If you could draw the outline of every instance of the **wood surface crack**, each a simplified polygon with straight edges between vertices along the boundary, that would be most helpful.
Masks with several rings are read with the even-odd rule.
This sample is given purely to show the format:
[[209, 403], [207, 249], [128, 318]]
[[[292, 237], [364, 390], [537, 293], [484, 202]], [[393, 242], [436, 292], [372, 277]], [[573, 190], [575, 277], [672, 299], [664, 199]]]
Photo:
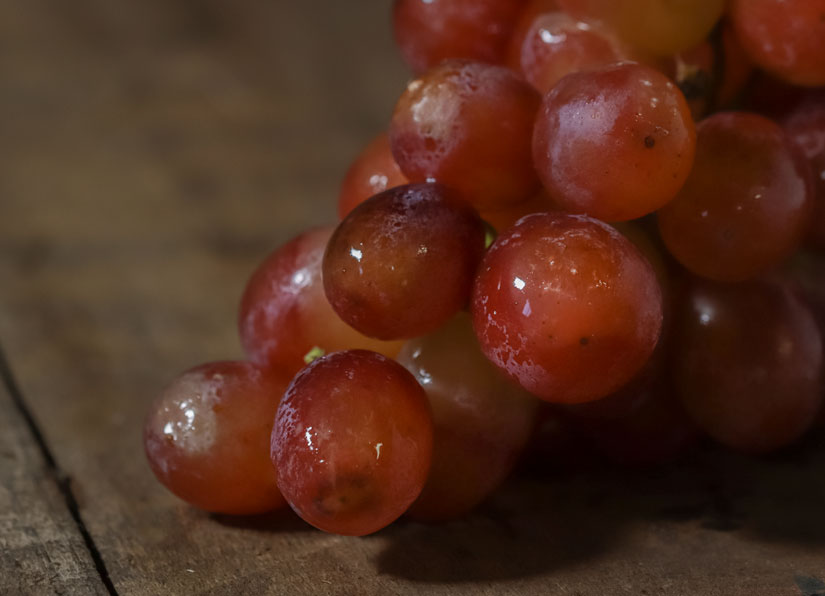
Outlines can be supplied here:
[[46, 440], [28, 407], [12, 372], [4, 351], [0, 348], [0, 377], [10, 396], [12, 401], [22, 417], [46, 463], [48, 469], [58, 487], [71, 516], [93, 561], [102, 582], [110, 595], [117, 596], [118, 592], [115, 588], [99, 550], [81, 517], [78, 504], [71, 487], [71, 478], [60, 469]]

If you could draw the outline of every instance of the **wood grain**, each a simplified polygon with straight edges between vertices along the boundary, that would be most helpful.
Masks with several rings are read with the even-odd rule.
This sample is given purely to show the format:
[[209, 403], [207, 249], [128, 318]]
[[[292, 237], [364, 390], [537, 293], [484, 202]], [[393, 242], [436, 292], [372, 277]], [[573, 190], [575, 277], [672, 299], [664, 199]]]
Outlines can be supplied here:
[[[619, 594], [812, 596], [825, 588], [824, 447], [815, 441], [785, 457], [760, 462], [706, 451], [676, 469], [653, 476], [606, 469], [565, 472], [546, 482], [528, 478], [513, 482], [472, 518], [437, 527], [403, 522], [373, 537], [354, 539], [325, 535], [306, 527], [287, 512], [242, 521], [206, 515], [181, 504], [154, 480], [142, 455], [139, 430], [150, 399], [177, 372], [203, 361], [241, 356], [235, 329], [235, 308], [246, 278], [267, 252], [306, 226], [333, 220], [337, 184], [354, 152], [385, 124], [407, 77], [390, 45], [387, 2], [164, 0], [30, 0], [0, 4], [0, 334], [27, 405], [34, 413], [59, 468], [72, 476], [72, 495], [118, 594]], [[89, 563], [72, 544], [78, 572], [59, 577], [66, 593], [95, 593], [99, 585], [71, 583]], [[26, 555], [28, 565], [44, 569], [51, 552], [33, 547]], [[11, 541], [22, 541], [23, 526], [12, 508]], [[32, 462], [23, 481], [37, 484], [43, 463]]]
[[55, 473], [40, 448], [26, 421], [5, 386], [0, 383], [0, 554], [0, 594], [26, 595], [31, 594], [106, 594], [106, 591], [58, 484]]

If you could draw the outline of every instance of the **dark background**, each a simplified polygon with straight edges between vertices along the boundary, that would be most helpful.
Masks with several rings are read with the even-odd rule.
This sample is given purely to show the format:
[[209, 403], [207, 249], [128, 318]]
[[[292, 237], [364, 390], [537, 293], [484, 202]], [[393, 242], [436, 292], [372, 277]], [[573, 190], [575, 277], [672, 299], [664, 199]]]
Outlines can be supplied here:
[[388, 1], [179, 0], [0, 0], [0, 344], [5, 355], [0, 405], [0, 594], [417, 594], [656, 594], [811, 595], [825, 592], [825, 456], [812, 444], [764, 461], [703, 452], [671, 470], [628, 474], [621, 470], [563, 471], [547, 482], [523, 478], [512, 483], [473, 517], [437, 527], [403, 521], [371, 538], [355, 539], [326, 535], [306, 527], [287, 512], [243, 521], [210, 516], [179, 503], [154, 480], [143, 458], [139, 430], [150, 399], [179, 371], [206, 360], [241, 357], [235, 326], [236, 306], [247, 276], [269, 251], [310, 224], [334, 221], [337, 186], [349, 162], [368, 139], [384, 127], [408, 76], [391, 44]]

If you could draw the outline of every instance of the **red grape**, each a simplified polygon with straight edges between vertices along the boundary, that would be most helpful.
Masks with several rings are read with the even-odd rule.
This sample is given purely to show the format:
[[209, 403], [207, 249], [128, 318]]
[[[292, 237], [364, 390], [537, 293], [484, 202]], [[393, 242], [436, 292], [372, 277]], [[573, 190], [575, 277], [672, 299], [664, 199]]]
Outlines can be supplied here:
[[546, 213], [527, 216], [498, 238], [485, 256], [474, 287], [471, 308], [474, 327], [486, 356], [530, 392], [548, 401], [562, 403], [586, 402], [606, 396], [630, 380], [648, 360], [658, 340], [662, 322], [662, 295], [653, 269], [631, 242], [610, 226], [584, 216]]
[[675, 383], [687, 411], [706, 432], [725, 445], [747, 452], [765, 452], [787, 445], [802, 435], [812, 423], [825, 394], [821, 338], [810, 310], [784, 286], [763, 281], [751, 281], [738, 284], [720, 284], [696, 278], [688, 285], [676, 320], [673, 369]]
[[395, 0], [393, 11], [393, 27], [396, 41], [407, 64], [417, 73], [421, 73], [435, 66], [443, 60], [456, 58], [477, 60], [490, 63], [503, 62], [509, 38], [524, 4], [524, 0]]
[[437, 181], [455, 189], [479, 210], [496, 210], [527, 199], [538, 189], [538, 181], [531, 162], [530, 143], [534, 120], [540, 99], [536, 91], [509, 69], [466, 61], [448, 61], [437, 67], [409, 85], [397, 103], [392, 119], [389, 135], [393, 154], [402, 171], [412, 182]]
[[670, 80], [651, 68], [637, 64], [621, 64], [594, 71], [571, 74], [561, 80], [545, 98], [536, 120], [533, 143], [534, 164], [551, 198], [568, 211], [587, 214], [607, 221], [621, 221], [637, 218], [654, 211], [673, 199], [686, 180], [693, 163], [695, 144], [695, 131], [688, 106], [682, 94]]
[[627, 43], [658, 55], [664, 56], [685, 50], [695, 45], [705, 38], [723, 13], [726, 0], [559, 0], [560, 6], [576, 18], [595, 19], [605, 23], [618, 32]]
[[434, 414], [435, 430], [432, 467], [422, 493], [408, 513], [416, 519], [439, 520], [455, 518], [468, 512], [490, 494], [510, 472], [530, 436], [539, 402], [500, 373], [481, 353], [468, 314], [462, 313], [433, 334], [408, 342], [398, 356], [398, 361], [414, 374], [426, 391]]
[[801, 150], [812, 166], [814, 178], [815, 210], [809, 234], [809, 241], [817, 248], [825, 250], [825, 93], [804, 102], [784, 118], [783, 125], [785, 131]]
[[382, 133], [373, 139], [364, 149], [350, 167], [342, 183], [338, 201], [338, 210], [339, 216], [342, 220], [355, 207], [372, 196], [390, 188], [409, 183], [392, 156], [388, 137], [386, 133]]
[[323, 262], [324, 289], [331, 305], [341, 318], [365, 335], [382, 339], [394, 339], [414, 337], [430, 332], [445, 322], [467, 303], [475, 271], [484, 251], [485, 231], [483, 222], [471, 207], [459, 199], [448, 188], [435, 184], [421, 184], [396, 187], [373, 197], [356, 208], [338, 227], [329, 242]]
[[268, 456], [268, 444], [277, 407], [289, 380], [273, 371], [259, 368], [249, 363], [225, 361], [205, 364], [187, 371], [169, 385], [152, 405], [143, 430], [144, 447], [151, 467], [159, 481], [180, 498], [197, 507], [211, 512], [230, 514], [252, 514], [266, 512], [286, 505], [277, 487], [277, 473]]
[[759, 66], [781, 78], [796, 85], [814, 86], [825, 85], [825, 0], [731, 0], [730, 16], [736, 32], [746, 51]]
[[514, 66], [539, 92], [546, 93], [563, 77], [568, 74], [601, 67], [626, 59], [629, 55], [611, 35], [598, 26], [578, 21], [561, 12], [545, 12], [537, 15], [529, 28], [511, 41]]
[[363, 336], [341, 320], [331, 307], [324, 294], [321, 267], [325, 248], [332, 233], [332, 228], [324, 227], [305, 232], [277, 250], [265, 260], [249, 280], [241, 302], [239, 317], [239, 327], [241, 342], [249, 359], [258, 364], [277, 368], [292, 376], [305, 365], [304, 358], [315, 346], [326, 352], [354, 348], [375, 350], [392, 358], [402, 346], [400, 342], [384, 342]]
[[271, 455], [279, 474], [279, 487], [290, 505], [301, 518], [324, 531], [347, 535], [365, 535], [379, 530], [397, 519], [420, 494], [430, 467], [433, 438], [433, 422], [425, 393], [412, 375], [397, 363], [373, 352], [356, 350], [335, 353], [315, 360], [295, 377], [286, 392], [278, 410], [272, 435]]
[[740, 281], [754, 276], [780, 263], [801, 243], [810, 217], [812, 202], [807, 169], [803, 159], [795, 154], [788, 139], [777, 124], [759, 115], [742, 113], [718, 113], [701, 122], [698, 128], [698, 148], [695, 166], [685, 186], [676, 198], [657, 214], [662, 238], [673, 256], [694, 273], [721, 281]]

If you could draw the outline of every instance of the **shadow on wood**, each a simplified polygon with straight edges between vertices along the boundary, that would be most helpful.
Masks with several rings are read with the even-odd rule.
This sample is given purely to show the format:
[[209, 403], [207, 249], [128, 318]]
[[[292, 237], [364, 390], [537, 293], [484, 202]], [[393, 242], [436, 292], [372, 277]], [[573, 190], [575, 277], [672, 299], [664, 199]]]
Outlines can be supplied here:
[[[705, 445], [676, 465], [660, 469], [630, 470], [596, 464], [570, 477], [517, 480], [495, 497], [492, 502], [465, 520], [438, 526], [427, 526], [409, 522], [396, 529], [388, 546], [376, 560], [380, 572], [419, 582], [475, 582], [527, 577], [583, 567], [590, 561], [621, 549], [626, 540], [636, 543], [663, 544], [684, 552], [680, 565], [692, 569], [698, 562], [690, 557], [690, 543], [704, 544], [714, 534], [725, 533], [758, 549], [766, 542], [781, 542], [797, 551], [825, 545], [825, 436], [819, 434], [790, 450], [768, 458], [750, 458]], [[825, 577], [825, 560], [819, 569], [808, 569]]]

